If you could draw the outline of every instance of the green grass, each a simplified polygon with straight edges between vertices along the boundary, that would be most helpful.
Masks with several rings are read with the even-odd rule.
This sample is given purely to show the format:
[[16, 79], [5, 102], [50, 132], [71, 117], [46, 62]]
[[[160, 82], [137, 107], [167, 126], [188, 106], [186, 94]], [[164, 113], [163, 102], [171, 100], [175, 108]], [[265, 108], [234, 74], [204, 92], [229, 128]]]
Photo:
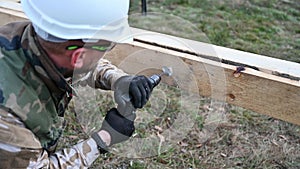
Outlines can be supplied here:
[[[225, 104], [222, 108], [211, 104], [211, 100], [201, 97], [199, 102], [200, 106], [196, 113], [192, 111], [194, 121], [190, 130], [186, 132], [178, 142], [169, 146], [166, 142], [163, 147], [159, 147], [158, 143], [144, 145], [143, 149], [151, 148], [156, 152], [163, 150], [156, 154], [150, 156], [138, 158], [124, 157], [114, 151], [110, 154], [100, 157], [91, 168], [150, 169], [164, 168], [179, 169], [217, 168], [248, 169], [265, 168], [269, 169], [278, 168], [289, 168], [293, 169], [300, 168], [300, 127], [295, 125], [237, 107]], [[139, 27], [218, 45], [300, 63], [300, 2], [296, 0], [217, 0], [148, 0], [148, 12], [164, 13], [145, 21], [141, 20], [133, 15], [140, 12], [140, 1], [132, 1], [130, 12], [133, 16], [129, 19], [133, 26]], [[105, 112], [114, 106], [111, 93], [100, 91], [93, 93], [91, 89], [80, 89], [84, 96], [75, 100], [66, 114], [68, 122], [60, 147], [71, 146], [80, 139], [87, 138], [90, 132], [99, 128]], [[162, 133], [154, 127], [160, 127], [162, 131], [168, 130], [179, 115], [180, 102], [178, 102], [180, 95], [176, 89], [159, 85], [152, 97], [152, 106], [149, 102], [139, 113], [141, 117], [137, 120], [134, 138], [146, 138], [151, 136], [159, 141]], [[224, 118], [216, 123], [211, 121], [216, 117], [210, 116], [214, 110], [218, 110]], [[204, 140], [201, 136], [206, 132], [212, 134]]]
[[[199, 111], [194, 117], [193, 126], [177, 143], [169, 144], [166, 142], [160, 153], [146, 154], [152, 150], [157, 153], [159, 150], [158, 142], [144, 144], [139, 151], [146, 151], [145, 157], [136, 158], [128, 157], [118, 154], [118, 146], [113, 149], [112, 153], [101, 157], [95, 162], [91, 168], [128, 168], [132, 169], [157, 168], [179, 168], [254, 168], [300, 168], [299, 142], [300, 138], [300, 127], [243, 109], [225, 104], [220, 113], [226, 116], [225, 120], [219, 122], [208, 139], [204, 140], [200, 136], [209, 125], [206, 120], [212, 109], [219, 109], [208, 99], [200, 98], [200, 104]], [[93, 90], [80, 88], [79, 93], [84, 95], [79, 99], [75, 99], [66, 115], [68, 123], [65, 131], [65, 135], [60, 142], [60, 147], [71, 146], [79, 140], [87, 138], [90, 132], [94, 127], [99, 129], [105, 110], [113, 106], [111, 92], [96, 91], [96, 98], [90, 97]], [[168, 100], [163, 112], [156, 114], [151, 111], [149, 103], [142, 110], [138, 111], [139, 117], [136, 122], [136, 131], [133, 138], [149, 138], [150, 136], [159, 140], [155, 126], [159, 126], [164, 131], [168, 129], [168, 126], [172, 126], [172, 121], [167, 118], [175, 119], [178, 115], [174, 114], [178, 109], [178, 102], [174, 96], [178, 95], [176, 89], [169, 88], [161, 84], [157, 89], [163, 90], [167, 95]], [[153, 93], [151, 100], [152, 103], [162, 100], [160, 93]]]
[[[195, 0], [153, 0], [148, 2], [148, 11], [173, 15], [177, 16], [189, 22], [206, 35], [210, 43], [222, 46], [241, 50], [300, 63], [300, 40], [300, 3], [296, 0], [285, 1], [281, 0], [273, 0], [269, 1], [263, 0], [250, 0], [246, 1], [242, 0], [225, 0], [221, 1], [217, 0], [203, 0], [199, 1]], [[193, 38], [193, 36], [188, 36], [189, 32], [184, 31], [174, 35], [177, 36], [187, 37], [191, 39], [202, 41], [202, 39]], [[133, 14], [140, 11], [139, 8], [139, 1], [134, 1], [131, 12]], [[152, 27], [159, 27], [161, 23], [156, 23], [152, 23]], [[145, 27], [141, 27], [147, 29], [152, 28], [149, 26]], [[179, 24], [181, 28], [184, 25]], [[134, 22], [132, 26], [136, 26]]]

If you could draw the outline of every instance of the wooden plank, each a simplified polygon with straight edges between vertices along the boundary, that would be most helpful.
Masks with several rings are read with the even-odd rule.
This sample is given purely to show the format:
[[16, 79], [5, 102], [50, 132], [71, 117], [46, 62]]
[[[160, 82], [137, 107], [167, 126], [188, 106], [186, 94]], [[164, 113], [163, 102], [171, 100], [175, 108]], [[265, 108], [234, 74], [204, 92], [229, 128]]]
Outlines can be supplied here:
[[184, 52], [191, 53], [200, 57], [207, 57], [211, 59], [217, 60], [224, 63], [246, 65], [250, 67], [259, 69], [259, 70], [270, 74], [281, 75], [279, 74], [288, 75], [292, 77], [299, 77], [300, 73], [300, 68], [298, 63], [291, 62], [279, 59], [269, 57], [252, 53], [237, 50], [223, 47], [210, 44], [177, 37], [162, 34], [134, 28], [132, 31], [135, 36], [135, 39], [139, 41], [146, 42], [149, 44], [158, 44], [163, 47], [168, 48], [175, 50]]
[[6, 1], [16, 3], [20, 3], [20, 0], [3, 0], [1, 1]]
[[[137, 42], [132, 45], [119, 45], [110, 53], [106, 55], [108, 59], [129, 73], [134, 73], [147, 72], [147, 74], [155, 73], [162, 66], [168, 66], [173, 67], [175, 81], [185, 81], [196, 79], [197, 85], [194, 89], [189, 86], [176, 86], [185, 89], [193, 90], [203, 96], [210, 97], [260, 113], [267, 115], [296, 124], [300, 125], [300, 85], [299, 81], [281, 77], [248, 68], [239, 74], [234, 73], [238, 67], [201, 58], [191, 55], [166, 49]], [[167, 78], [164, 82], [170, 85], [177, 85], [177, 83]], [[180, 71], [185, 67], [189, 67], [190, 73]]]
[[18, 21], [27, 20], [27, 18], [23, 12], [22, 13], [21, 5], [18, 3], [12, 1], [2, 0], [0, 2], [0, 16], [1, 20], [0, 21], [0, 25], [3, 25], [10, 22]]
[[[137, 29], [133, 29], [135, 41], [131, 44], [118, 45], [114, 50], [104, 56], [129, 73], [143, 73], [150, 74], [155, 73], [163, 66], [169, 66], [173, 68], [175, 76], [162, 79], [165, 83], [198, 93], [204, 96], [209, 97], [230, 103], [259, 113], [264, 114], [296, 124], [300, 125], [300, 101], [299, 64], [280, 60], [244, 52], [179, 38], [160, 34], [155, 38], [155, 33]], [[19, 20], [27, 17], [19, 10], [11, 9], [0, 7], [0, 14], [2, 19], [1, 24], [5, 22]], [[247, 65], [246, 69], [240, 73], [234, 73], [239, 65]], [[196, 82], [196, 85], [189, 85], [189, 83], [177, 83], [180, 82], [190, 82]]]

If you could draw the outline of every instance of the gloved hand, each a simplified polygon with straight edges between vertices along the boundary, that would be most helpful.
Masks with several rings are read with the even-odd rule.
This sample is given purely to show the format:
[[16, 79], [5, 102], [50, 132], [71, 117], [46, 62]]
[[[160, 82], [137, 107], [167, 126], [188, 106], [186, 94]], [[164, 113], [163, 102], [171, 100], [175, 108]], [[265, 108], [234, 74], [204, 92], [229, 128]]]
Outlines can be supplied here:
[[132, 135], [135, 130], [134, 122], [135, 116], [135, 114], [132, 114], [132, 116], [128, 118], [124, 117], [118, 112], [116, 108], [112, 108], [112, 109], [108, 111], [106, 116], [102, 124], [102, 126], [100, 130], [104, 130], [108, 132], [109, 133], [111, 137], [111, 141], [110, 145], [111, 145], [125, 141], [129, 139]]
[[120, 78], [115, 82], [114, 87], [115, 96], [115, 100], [117, 104], [122, 104], [122, 98], [120, 98], [123, 94], [128, 95], [134, 108], [142, 108], [147, 102], [148, 101], [152, 91], [153, 86], [152, 85], [150, 79], [145, 76], [142, 75], [138, 76], [124, 76]]

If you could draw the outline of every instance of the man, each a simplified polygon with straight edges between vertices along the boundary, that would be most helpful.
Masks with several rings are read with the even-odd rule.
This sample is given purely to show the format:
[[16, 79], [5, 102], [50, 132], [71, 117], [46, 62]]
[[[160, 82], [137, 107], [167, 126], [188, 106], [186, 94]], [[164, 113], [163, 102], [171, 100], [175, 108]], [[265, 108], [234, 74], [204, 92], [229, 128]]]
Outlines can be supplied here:
[[[144, 106], [149, 98], [152, 86], [148, 78], [144, 76], [129, 76], [121, 70], [110, 64], [107, 60], [101, 59], [106, 51], [112, 50], [115, 42], [127, 39], [124, 33], [128, 29], [127, 16], [129, 5], [129, 0], [75, 0], [71, 1], [63, 0], [42, 1], [38, 0], [21, 0], [22, 7], [31, 22], [18, 22], [5, 25], [0, 28], [0, 152], [0, 168], [88, 168], [101, 153], [107, 152], [107, 147], [126, 140], [134, 133], [134, 118], [124, 117], [115, 107], [108, 111], [100, 130], [94, 134], [88, 139], [71, 147], [56, 151], [55, 148], [64, 126], [63, 116], [68, 104], [75, 92], [72, 86], [74, 77], [86, 73], [82, 79], [78, 80], [78, 84], [87, 84], [96, 88], [121, 92], [129, 95], [134, 108], [140, 108]], [[128, 86], [127, 90], [124, 93], [124, 86]]]

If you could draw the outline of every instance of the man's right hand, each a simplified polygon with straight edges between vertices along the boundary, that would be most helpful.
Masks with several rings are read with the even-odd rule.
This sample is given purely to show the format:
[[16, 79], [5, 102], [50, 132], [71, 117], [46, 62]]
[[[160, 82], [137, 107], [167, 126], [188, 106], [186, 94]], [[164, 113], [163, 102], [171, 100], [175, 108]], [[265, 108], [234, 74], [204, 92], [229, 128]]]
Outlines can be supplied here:
[[138, 76], [124, 76], [119, 78], [115, 83], [113, 89], [115, 93], [115, 100], [117, 104], [123, 104], [123, 98], [122, 100], [123, 95], [128, 96], [130, 96], [129, 97], [134, 108], [141, 108], [146, 104], [150, 97], [153, 87], [150, 80], [146, 76], [140, 75]]
[[100, 131], [104, 130], [104, 131], [108, 132], [111, 138], [110, 144], [109, 146], [114, 144], [122, 142], [128, 140], [132, 135], [135, 130], [134, 121], [132, 121], [136, 118], [127, 118], [121, 115], [116, 108], [112, 108], [112, 109], [108, 111], [106, 116], [102, 124]]

